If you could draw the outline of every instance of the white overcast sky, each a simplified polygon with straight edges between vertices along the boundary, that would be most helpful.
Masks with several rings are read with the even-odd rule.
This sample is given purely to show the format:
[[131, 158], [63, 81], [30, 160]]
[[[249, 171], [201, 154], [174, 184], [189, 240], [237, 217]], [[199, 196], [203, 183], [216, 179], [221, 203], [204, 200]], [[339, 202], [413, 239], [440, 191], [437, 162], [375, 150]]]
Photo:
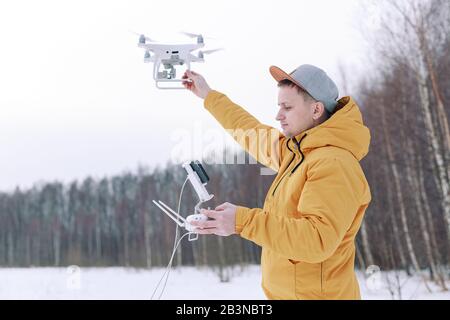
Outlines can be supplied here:
[[205, 40], [207, 48], [223, 47], [227, 50], [206, 57], [206, 64], [192, 64], [192, 69], [204, 75], [212, 88], [224, 92], [263, 122], [278, 127], [275, 117], [277, 109], [277, 86], [268, 72], [269, 65], [277, 65], [289, 72], [304, 63], [314, 64], [324, 69], [338, 83], [342, 95], [346, 94], [338, 65], [346, 67], [348, 78], [354, 79], [362, 73], [364, 45], [355, 23], [355, 17], [358, 13], [358, 0], [271, 1], [197, 1], [124, 1], [48, 1], [4, 0], [0, 5], [0, 191], [10, 191], [17, 185], [26, 188], [36, 182], [60, 180], [66, 182], [91, 176], [98, 178], [136, 169], [139, 164], [149, 166], [163, 164], [170, 159], [180, 133], [191, 133], [185, 144], [195, 139], [210, 143], [212, 130], [219, 129], [218, 123], [203, 109], [201, 100], [185, 90], [156, 90], [152, 76], [152, 65], [143, 63], [143, 50], [137, 47], [137, 37], [128, 31], [142, 32], [155, 39], [164, 42], [187, 43], [195, 40], [176, 34], [180, 31], [199, 33], [215, 38]]

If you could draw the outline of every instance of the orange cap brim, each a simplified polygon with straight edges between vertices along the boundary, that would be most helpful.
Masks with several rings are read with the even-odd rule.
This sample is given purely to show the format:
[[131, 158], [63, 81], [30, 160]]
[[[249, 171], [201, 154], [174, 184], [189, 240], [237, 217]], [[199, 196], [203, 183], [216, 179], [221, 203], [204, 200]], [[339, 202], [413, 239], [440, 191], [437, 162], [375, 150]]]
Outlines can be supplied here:
[[307, 91], [304, 87], [293, 78], [287, 73], [283, 71], [283, 70], [276, 66], [271, 66], [269, 69], [270, 72], [273, 78], [278, 82], [282, 81], [283, 80], [289, 80], [297, 85], [304, 90]]

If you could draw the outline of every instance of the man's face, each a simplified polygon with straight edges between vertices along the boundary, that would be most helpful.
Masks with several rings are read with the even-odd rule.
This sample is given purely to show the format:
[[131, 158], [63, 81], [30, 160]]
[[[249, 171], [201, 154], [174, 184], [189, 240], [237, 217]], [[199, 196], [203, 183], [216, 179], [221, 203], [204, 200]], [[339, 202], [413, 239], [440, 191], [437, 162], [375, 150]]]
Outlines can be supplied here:
[[278, 114], [277, 112], [276, 120], [280, 122], [283, 134], [289, 138], [293, 137], [314, 126], [314, 112], [313, 103], [305, 102], [303, 96], [299, 94], [296, 87], [283, 86], [279, 88], [278, 103], [280, 108]]

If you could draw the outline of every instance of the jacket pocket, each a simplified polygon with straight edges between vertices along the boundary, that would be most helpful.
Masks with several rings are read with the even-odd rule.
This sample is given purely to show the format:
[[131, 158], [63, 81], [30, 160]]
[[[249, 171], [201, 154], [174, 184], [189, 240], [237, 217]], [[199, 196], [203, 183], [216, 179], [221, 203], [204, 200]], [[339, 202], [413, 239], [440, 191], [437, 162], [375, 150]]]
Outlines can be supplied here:
[[323, 267], [321, 263], [311, 264], [303, 262], [296, 262], [295, 265], [295, 294], [298, 299], [322, 299], [323, 287]]

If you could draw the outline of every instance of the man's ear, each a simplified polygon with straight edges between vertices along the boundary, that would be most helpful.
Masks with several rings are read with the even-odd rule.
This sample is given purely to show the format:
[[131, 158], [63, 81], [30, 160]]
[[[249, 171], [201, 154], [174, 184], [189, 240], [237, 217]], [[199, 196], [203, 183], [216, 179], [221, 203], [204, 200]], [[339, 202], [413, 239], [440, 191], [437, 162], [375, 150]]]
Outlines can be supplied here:
[[313, 118], [316, 120], [320, 118], [324, 113], [325, 111], [325, 107], [323, 103], [321, 102], [315, 102], [313, 108]]

